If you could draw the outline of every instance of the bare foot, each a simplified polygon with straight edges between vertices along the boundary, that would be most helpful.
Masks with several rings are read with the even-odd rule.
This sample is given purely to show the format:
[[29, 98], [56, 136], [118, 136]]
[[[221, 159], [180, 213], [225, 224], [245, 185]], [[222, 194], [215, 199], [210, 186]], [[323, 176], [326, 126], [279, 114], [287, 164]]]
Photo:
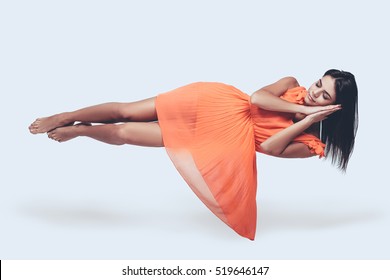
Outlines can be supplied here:
[[48, 132], [58, 127], [60, 127], [68, 125], [73, 125], [73, 122], [71, 123], [66, 122], [61, 116], [61, 114], [57, 114], [49, 117], [39, 118], [34, 121], [29, 127], [30, 132], [33, 134], [43, 133]]
[[58, 142], [64, 142], [72, 139], [78, 136], [79, 136], [79, 132], [80, 126], [91, 126], [91, 123], [80, 123], [78, 124], [69, 126], [59, 127], [47, 133], [48, 137]]

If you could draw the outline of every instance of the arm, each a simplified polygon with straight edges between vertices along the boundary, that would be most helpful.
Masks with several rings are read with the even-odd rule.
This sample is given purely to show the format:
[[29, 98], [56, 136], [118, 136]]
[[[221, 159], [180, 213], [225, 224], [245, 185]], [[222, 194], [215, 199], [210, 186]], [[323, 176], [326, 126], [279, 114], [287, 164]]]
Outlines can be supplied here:
[[309, 118], [306, 117], [300, 121], [295, 123], [270, 137], [267, 140], [260, 144], [260, 151], [266, 154], [279, 157], [294, 158], [303, 158], [313, 156], [309, 149], [305, 144], [301, 143], [292, 143], [293, 140], [304, 131], [311, 126], [312, 123]]
[[280, 98], [279, 97], [289, 89], [295, 87], [299, 86], [299, 85], [296, 79], [292, 77], [285, 77], [274, 83], [264, 87], [258, 90], [251, 95], [251, 103], [263, 109], [271, 111], [275, 111], [293, 113], [305, 113], [305, 107], [307, 106], [292, 103], [287, 101]]
[[260, 151], [266, 154], [278, 157], [291, 158], [304, 158], [313, 156], [309, 149], [305, 144], [301, 143], [296, 143], [292, 142], [295, 138], [308, 128], [313, 124], [320, 121], [324, 119], [329, 115], [336, 111], [341, 109], [341, 107], [337, 105], [333, 105], [321, 111], [307, 116], [300, 121], [295, 123], [270, 137], [267, 140], [260, 144]]

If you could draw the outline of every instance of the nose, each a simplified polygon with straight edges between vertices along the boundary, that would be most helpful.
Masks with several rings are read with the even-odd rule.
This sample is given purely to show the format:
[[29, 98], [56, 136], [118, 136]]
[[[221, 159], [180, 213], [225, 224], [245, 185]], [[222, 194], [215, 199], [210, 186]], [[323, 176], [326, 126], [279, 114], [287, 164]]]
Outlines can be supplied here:
[[312, 93], [313, 97], [318, 98], [318, 97], [320, 93], [320, 91], [318, 90], [313, 90]]

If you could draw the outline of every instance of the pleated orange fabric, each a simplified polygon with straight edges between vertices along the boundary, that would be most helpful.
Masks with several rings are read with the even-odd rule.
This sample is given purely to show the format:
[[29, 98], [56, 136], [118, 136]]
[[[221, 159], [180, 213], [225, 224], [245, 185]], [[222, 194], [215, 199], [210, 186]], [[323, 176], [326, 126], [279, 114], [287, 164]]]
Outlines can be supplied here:
[[[249, 96], [233, 86], [217, 82], [197, 82], [186, 85], [165, 93], [158, 95], [156, 99], [156, 109], [165, 147], [167, 152], [178, 171], [194, 192], [209, 209], [218, 217], [241, 236], [254, 240], [256, 229], [257, 214], [256, 197], [257, 183], [256, 154], [259, 144], [272, 135], [292, 124], [293, 114], [267, 111], [259, 108], [251, 104]], [[313, 153], [323, 156], [325, 146], [317, 137], [307, 134], [302, 134], [293, 141], [305, 143]], [[305, 88], [299, 87], [289, 90], [280, 97], [291, 102], [302, 103], [306, 92]]]

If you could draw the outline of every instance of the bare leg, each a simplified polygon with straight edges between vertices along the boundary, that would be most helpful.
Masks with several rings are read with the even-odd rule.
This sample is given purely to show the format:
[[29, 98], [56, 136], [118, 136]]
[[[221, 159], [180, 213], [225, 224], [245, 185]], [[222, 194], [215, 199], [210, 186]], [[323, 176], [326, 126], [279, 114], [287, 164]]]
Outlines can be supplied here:
[[48, 133], [48, 137], [59, 142], [64, 142], [79, 136], [86, 136], [105, 143], [116, 145], [130, 144], [134, 145], [154, 147], [164, 147], [160, 126], [157, 122], [131, 122], [133, 123], [117, 124], [107, 124], [91, 126], [81, 125], [68, 126], [57, 128], [49, 132]]
[[29, 129], [31, 133], [35, 134], [48, 132], [56, 128], [64, 126], [75, 121], [95, 123], [104, 123], [125, 122], [129, 121], [142, 122], [157, 121], [157, 115], [155, 107], [155, 97], [151, 98], [135, 102], [127, 103], [122, 103], [116, 102], [106, 103], [85, 108], [76, 111], [57, 114], [49, 117], [39, 118], [30, 125]]

